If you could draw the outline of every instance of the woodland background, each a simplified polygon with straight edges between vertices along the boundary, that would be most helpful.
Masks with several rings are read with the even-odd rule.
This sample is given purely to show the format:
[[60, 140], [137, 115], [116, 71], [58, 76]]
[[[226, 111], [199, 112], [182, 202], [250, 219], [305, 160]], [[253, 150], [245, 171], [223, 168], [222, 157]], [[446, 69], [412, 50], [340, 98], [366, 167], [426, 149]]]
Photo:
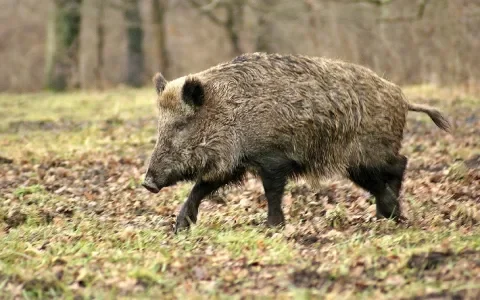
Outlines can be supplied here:
[[480, 71], [480, 0], [474, 0], [212, 0], [20, 0], [0, 0], [0, 55], [1, 59], [0, 78], [0, 91], [19, 92], [40, 90], [46, 88], [55, 90], [74, 89], [102, 89], [120, 85], [141, 86], [150, 83], [151, 76], [159, 70], [169, 79], [195, 72], [229, 59], [243, 52], [260, 51], [303, 54], [338, 58], [368, 66], [387, 78], [403, 85], [425, 83], [442, 86], [449, 85], [472, 87], [478, 82]]

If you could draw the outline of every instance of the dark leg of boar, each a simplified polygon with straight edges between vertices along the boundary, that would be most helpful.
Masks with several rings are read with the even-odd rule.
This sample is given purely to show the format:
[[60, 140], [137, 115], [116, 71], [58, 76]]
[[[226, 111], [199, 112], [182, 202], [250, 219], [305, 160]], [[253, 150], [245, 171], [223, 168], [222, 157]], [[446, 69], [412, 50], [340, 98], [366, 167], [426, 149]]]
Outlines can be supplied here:
[[349, 178], [355, 183], [368, 191], [375, 196], [376, 201], [377, 215], [379, 217], [391, 218], [397, 220], [400, 218], [400, 207], [398, 199], [403, 179], [403, 176], [407, 161], [406, 157], [400, 156], [394, 159], [383, 168], [363, 166], [349, 168]]
[[285, 186], [289, 177], [293, 174], [301, 172], [301, 168], [295, 161], [279, 156], [275, 156], [273, 157], [266, 157], [261, 159], [260, 164], [260, 172], [259, 172], [263, 185], [268, 203], [268, 213], [267, 224], [272, 227], [284, 224], [285, 218], [281, 207]]
[[408, 160], [405, 156], [401, 155], [396, 159], [395, 159], [391, 165], [390, 171], [387, 175], [387, 183], [388, 185], [397, 197], [399, 196], [402, 185], [404, 173], [407, 165]]
[[281, 205], [285, 186], [287, 181], [287, 177], [283, 174], [276, 174], [270, 171], [262, 170], [261, 173], [261, 177], [265, 193], [268, 203], [268, 213], [267, 224], [272, 227], [284, 224], [284, 216]]
[[190, 223], [196, 223], [197, 219], [199, 205], [204, 198], [214, 192], [224, 184], [217, 182], [210, 182], [198, 181], [194, 186], [188, 198], [182, 207], [176, 220], [175, 229], [175, 233], [176, 233], [183, 229], [187, 229], [190, 225]]
[[194, 186], [188, 198], [182, 207], [177, 218], [174, 232], [176, 233], [183, 229], [187, 229], [191, 223], [196, 223], [197, 220], [198, 210], [202, 200], [207, 196], [213, 193], [223, 186], [228, 184], [240, 180], [243, 176], [246, 171], [242, 169], [234, 172], [229, 176], [221, 180], [212, 182], [208, 182], [200, 180]]

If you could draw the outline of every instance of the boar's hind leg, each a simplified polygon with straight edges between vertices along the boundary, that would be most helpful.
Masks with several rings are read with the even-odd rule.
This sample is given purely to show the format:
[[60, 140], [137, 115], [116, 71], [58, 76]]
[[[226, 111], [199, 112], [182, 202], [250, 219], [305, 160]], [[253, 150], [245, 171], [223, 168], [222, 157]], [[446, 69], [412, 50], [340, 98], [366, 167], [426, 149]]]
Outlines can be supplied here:
[[190, 223], [196, 223], [197, 219], [198, 211], [201, 201], [207, 196], [215, 192], [221, 187], [225, 185], [239, 180], [244, 176], [245, 170], [241, 169], [243, 170], [238, 170], [225, 178], [221, 180], [212, 182], [208, 182], [200, 180], [195, 184], [188, 198], [182, 207], [179, 214], [176, 219], [175, 232], [176, 233], [183, 229], [187, 229], [190, 225]]
[[375, 167], [361, 166], [353, 167], [348, 169], [350, 179], [355, 183], [368, 191], [375, 196], [376, 201], [377, 215], [378, 217], [382, 216], [388, 218], [398, 219], [400, 216], [400, 207], [398, 199], [403, 179], [403, 176], [407, 161], [406, 157], [402, 156], [399, 156], [382, 168]]
[[386, 175], [387, 179], [387, 183], [389, 187], [390, 187], [392, 191], [397, 197], [399, 196], [402, 185], [404, 173], [407, 165], [408, 160], [405, 156], [401, 155], [400, 155], [391, 163], [389, 168], [386, 170], [388, 171]]

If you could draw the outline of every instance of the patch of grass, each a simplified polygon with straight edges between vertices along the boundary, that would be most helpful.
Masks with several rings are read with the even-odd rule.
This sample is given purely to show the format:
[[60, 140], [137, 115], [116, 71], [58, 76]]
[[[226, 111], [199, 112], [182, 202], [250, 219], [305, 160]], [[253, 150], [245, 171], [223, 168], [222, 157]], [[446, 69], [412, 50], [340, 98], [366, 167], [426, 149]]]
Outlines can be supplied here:
[[468, 172], [468, 168], [467, 167], [463, 161], [459, 161], [461, 162], [456, 162], [451, 165], [448, 171], [448, 176], [453, 179], [456, 180], [460, 180], [464, 179], [464, 178]]
[[0, 119], [0, 127], [3, 127], [12, 122], [19, 121], [55, 120], [66, 119], [73, 121], [89, 121], [113, 119], [130, 119], [147, 116], [155, 114], [155, 106], [156, 96], [153, 88], [149, 88], [134, 90], [120, 88], [104, 92], [87, 91], [83, 91], [64, 93], [58, 93], [46, 92], [31, 94], [0, 94], [0, 106], [9, 113]]
[[[36, 163], [40, 159], [54, 155], [61, 158], [69, 158], [73, 156], [83, 156], [85, 153], [111, 151], [109, 152], [123, 153], [127, 149], [134, 147], [141, 149], [146, 152], [153, 148], [151, 141], [156, 134], [155, 123], [154, 122], [143, 127], [137, 126], [126, 126], [116, 125], [107, 131], [103, 130], [94, 124], [78, 131], [52, 132], [44, 132], [40, 135], [33, 131], [27, 132], [21, 135], [9, 133], [3, 135], [4, 140], [3, 145], [2, 154], [10, 158], [17, 160], [26, 159]], [[19, 150], [20, 143], [22, 146]]]
[[333, 228], [341, 228], [345, 226], [347, 224], [348, 220], [345, 209], [342, 205], [336, 205], [334, 209], [327, 210], [325, 218], [329, 226]]
[[[266, 264], [284, 264], [289, 262], [295, 255], [295, 250], [284, 241], [282, 237], [278, 235], [268, 236], [268, 232], [261, 232], [255, 228], [243, 228], [240, 230], [233, 230], [221, 231], [215, 234], [215, 239], [212, 241], [216, 244], [226, 248], [232, 256], [234, 258], [243, 256], [250, 262], [260, 262]], [[208, 233], [212, 234], [215, 232], [210, 232]]]
[[441, 89], [430, 86], [418, 86], [405, 89], [409, 99], [436, 106], [455, 118], [458, 127], [454, 135], [447, 135], [439, 130], [423, 114], [412, 114], [409, 121], [421, 120], [427, 123], [409, 125], [402, 152], [410, 158], [402, 193], [408, 220], [402, 224], [374, 218], [375, 199], [346, 181], [333, 180], [314, 190], [292, 181], [287, 186], [284, 204], [287, 222], [283, 228], [266, 228], [267, 209], [260, 182], [249, 181], [202, 203], [198, 222], [189, 231], [174, 235], [171, 229], [178, 211], [192, 188], [192, 183], [181, 183], [153, 196], [141, 187], [146, 161], [152, 151], [156, 136], [155, 95], [153, 89], [132, 90], [122, 89], [103, 92], [47, 93], [16, 95], [1, 94], [0, 142], [1, 156], [14, 159], [0, 164], [0, 294], [5, 297], [30, 298], [200, 298], [229, 299], [274, 297], [288, 299], [338, 298], [345, 299], [372, 298], [387, 299], [428, 295], [442, 297], [457, 296], [474, 298], [478, 296], [480, 247], [478, 170], [476, 162], [465, 163], [478, 152], [474, 133], [480, 128], [480, 122], [471, 115], [479, 112], [478, 99], [459, 90]]
[[19, 187], [16, 189], [15, 190], [13, 194], [16, 196], [21, 198], [22, 197], [26, 195], [43, 192], [44, 190], [43, 186], [37, 184], [37, 185], [28, 186], [24, 187]]

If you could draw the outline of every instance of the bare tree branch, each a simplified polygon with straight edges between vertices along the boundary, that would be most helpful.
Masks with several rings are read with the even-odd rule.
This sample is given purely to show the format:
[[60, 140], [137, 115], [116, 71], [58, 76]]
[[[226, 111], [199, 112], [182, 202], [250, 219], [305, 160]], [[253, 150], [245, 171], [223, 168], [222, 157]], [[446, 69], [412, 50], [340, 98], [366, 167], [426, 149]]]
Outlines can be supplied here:
[[[390, 23], [399, 22], [416, 21], [422, 19], [424, 15], [427, 6], [430, 0], [423, 0], [418, 6], [417, 13], [413, 16], [403, 16], [383, 18], [378, 18], [376, 22], [386, 22]], [[338, 3], [351, 4], [360, 4], [364, 3], [379, 6], [392, 4], [395, 0], [335, 0], [327, 0]], [[305, 0], [306, 3], [309, 0]]]
[[430, 3], [430, 0], [423, 0], [421, 4], [419, 5], [418, 14], [417, 12], [417, 17], [418, 19], [422, 18], [425, 12], [426, 7], [429, 1]]
[[130, 5], [124, 1], [123, 1], [120, 3], [116, 2], [112, 0], [107, 0], [105, 4], [109, 7], [112, 8], [117, 9], [123, 11], [125, 11]]
[[424, 0], [419, 4], [418, 9], [416, 14], [412, 16], [401, 16], [397, 17], [381, 18], [377, 19], [378, 22], [382, 22], [393, 23], [400, 22], [417, 21], [422, 19], [425, 13], [426, 7], [430, 1], [431, 0]]
[[221, 4], [222, 0], [214, 0], [208, 4], [204, 5], [202, 8], [202, 10], [206, 11], [210, 10], [210, 11], [215, 9]]
[[348, 4], [367, 4], [376, 5], [378, 6], [391, 4], [393, 2], [397, 0], [328, 0], [328, 1], [337, 3]]
[[196, 8], [214, 23], [218, 25], [225, 26], [226, 22], [222, 20], [212, 13], [212, 9], [213, 10], [219, 6], [222, 2], [221, 0], [215, 0], [210, 3], [206, 5], [204, 5], [196, 0], [188, 0], [192, 6]]

